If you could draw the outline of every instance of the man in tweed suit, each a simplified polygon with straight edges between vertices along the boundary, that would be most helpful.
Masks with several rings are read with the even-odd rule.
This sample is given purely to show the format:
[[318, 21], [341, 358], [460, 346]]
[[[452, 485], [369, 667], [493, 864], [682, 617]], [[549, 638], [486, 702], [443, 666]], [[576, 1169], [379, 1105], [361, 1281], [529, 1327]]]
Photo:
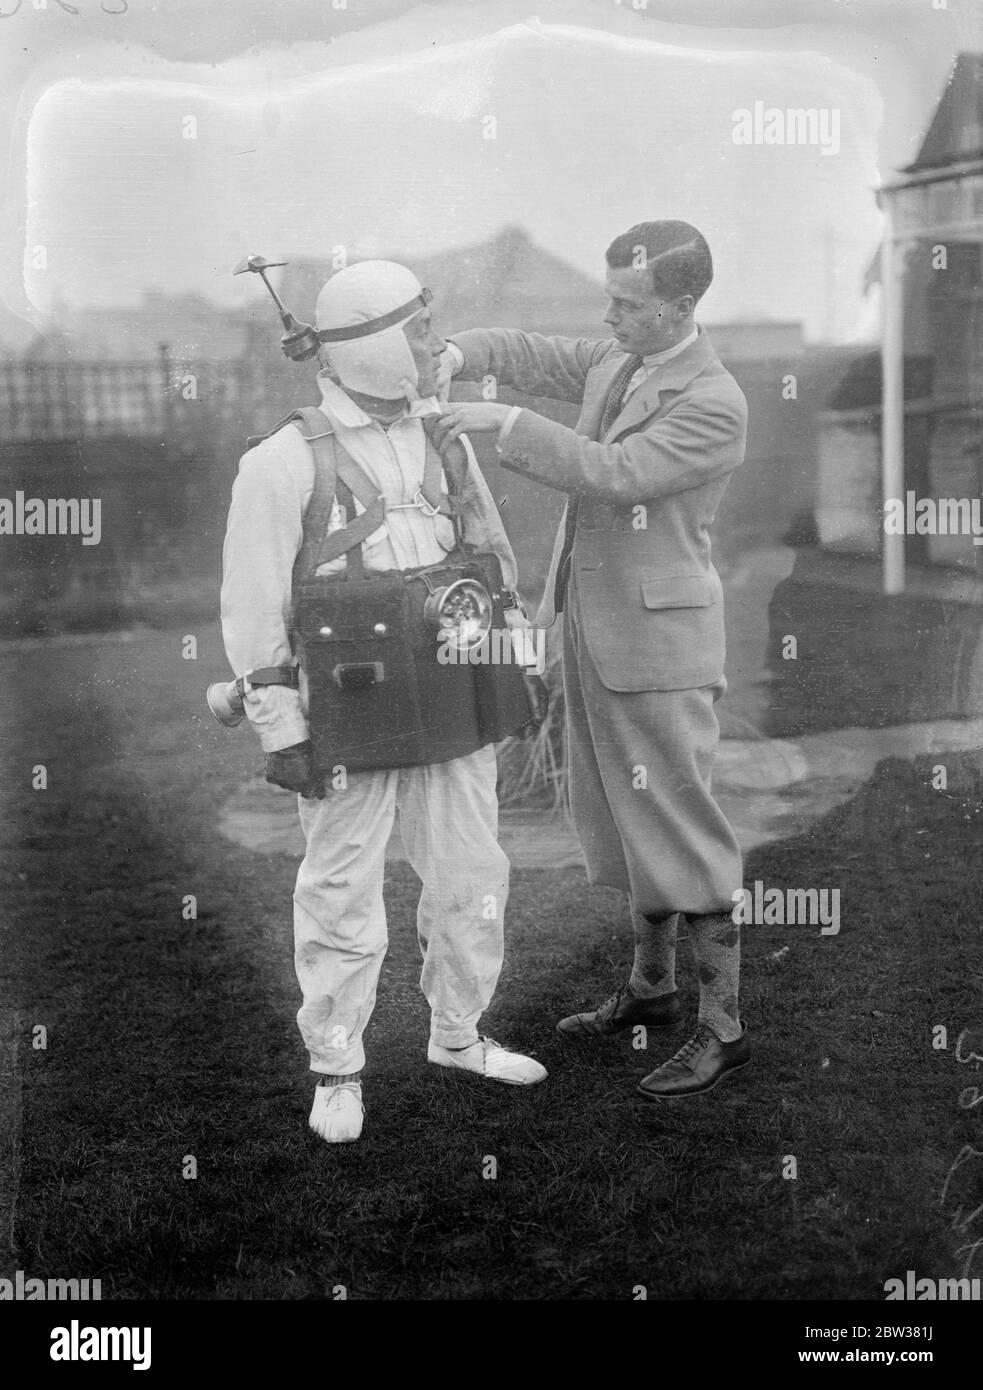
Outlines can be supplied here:
[[746, 399], [694, 320], [695, 307], [712, 280], [711, 252], [700, 232], [683, 221], [639, 223], [607, 249], [608, 340], [564, 339], [504, 329], [466, 331], [450, 341], [444, 375], [494, 380], [534, 395], [578, 402], [582, 408], [575, 430], [523, 409], [493, 402], [452, 404], [437, 427], [440, 442], [461, 432], [495, 432], [502, 466], [568, 495], [537, 623], [547, 625], [564, 611], [563, 671], [567, 718], [571, 807], [592, 882], [617, 886], [628, 895], [635, 936], [634, 962], [628, 981], [597, 1009], [561, 1019], [562, 1032], [592, 1038], [635, 1026], [670, 1028], [683, 1014], [674, 979], [677, 930], [684, 915], [700, 976], [699, 1026], [685, 1045], [641, 1082], [641, 1094], [656, 1100], [705, 1092], [749, 1060], [749, 1041], [738, 1011], [739, 929], [731, 917], [734, 890], [742, 887], [741, 855], [733, 833], [711, 792], [711, 768], [719, 734], [713, 703], [725, 692], [722, 586], [710, 558], [709, 529], [731, 473], [745, 456]]

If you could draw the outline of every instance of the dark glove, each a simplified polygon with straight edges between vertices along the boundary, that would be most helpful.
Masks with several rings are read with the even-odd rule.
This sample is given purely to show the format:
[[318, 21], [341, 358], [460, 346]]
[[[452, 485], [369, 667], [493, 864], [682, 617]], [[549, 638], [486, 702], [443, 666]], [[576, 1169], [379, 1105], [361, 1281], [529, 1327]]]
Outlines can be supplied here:
[[521, 731], [521, 738], [528, 739], [534, 737], [547, 715], [549, 707], [549, 692], [547, 687], [539, 676], [528, 672], [523, 672], [530, 712], [530, 718]]
[[312, 744], [310, 740], [267, 754], [265, 762], [265, 780], [289, 791], [295, 792], [308, 799], [324, 799], [325, 787], [320, 773], [315, 763]]

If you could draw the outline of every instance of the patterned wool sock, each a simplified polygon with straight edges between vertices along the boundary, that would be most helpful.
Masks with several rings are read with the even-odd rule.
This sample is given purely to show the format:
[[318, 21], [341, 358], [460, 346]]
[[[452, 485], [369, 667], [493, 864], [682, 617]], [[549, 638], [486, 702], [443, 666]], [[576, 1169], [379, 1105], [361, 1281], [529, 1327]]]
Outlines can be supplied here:
[[653, 998], [672, 993], [676, 990], [675, 975], [676, 937], [679, 912], [666, 916], [643, 916], [632, 910], [632, 921], [635, 939], [634, 958], [628, 984], [632, 994], [639, 998]]
[[739, 1014], [740, 929], [728, 913], [688, 917], [691, 942], [698, 969], [700, 989], [699, 1022], [709, 1027], [722, 1042], [731, 1042], [740, 1037], [742, 1030]]
[[320, 1086], [331, 1087], [361, 1081], [362, 1072], [360, 1070], [354, 1073], [338, 1075], [326, 1074], [322, 1074], [318, 1083]]

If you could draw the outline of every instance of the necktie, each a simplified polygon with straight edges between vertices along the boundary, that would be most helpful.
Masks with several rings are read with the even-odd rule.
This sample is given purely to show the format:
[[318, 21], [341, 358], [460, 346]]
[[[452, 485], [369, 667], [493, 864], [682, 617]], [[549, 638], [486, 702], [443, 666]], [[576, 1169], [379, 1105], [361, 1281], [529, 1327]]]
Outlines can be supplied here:
[[[554, 591], [554, 609], [557, 613], [563, 610], [565, 594], [568, 583], [579, 508], [579, 497], [571, 495], [567, 508], [563, 542]], [[621, 411], [628, 384], [636, 372], [644, 364], [641, 355], [633, 354], [628, 357], [618, 372], [610, 388], [603, 413], [599, 435], [604, 436]]]
[[644, 361], [640, 355], [633, 354], [628, 357], [616, 376], [609, 391], [602, 418], [600, 432], [602, 438], [606, 434], [621, 411], [628, 384], [638, 369], [642, 367]]

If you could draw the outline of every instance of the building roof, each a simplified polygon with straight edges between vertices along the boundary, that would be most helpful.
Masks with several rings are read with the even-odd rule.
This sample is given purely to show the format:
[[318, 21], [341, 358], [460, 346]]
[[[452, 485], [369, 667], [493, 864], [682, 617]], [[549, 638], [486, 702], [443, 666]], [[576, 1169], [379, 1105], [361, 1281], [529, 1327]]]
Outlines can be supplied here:
[[21, 355], [32, 360], [73, 359], [116, 361], [147, 361], [157, 359], [164, 343], [176, 360], [225, 360], [243, 355], [256, 325], [261, 322], [265, 305], [251, 305], [247, 310], [217, 306], [198, 294], [171, 295], [148, 290], [139, 304], [130, 306], [92, 306], [59, 311], [48, 328], [40, 332]]
[[[917, 185], [929, 185], [934, 182], [955, 182], [983, 171], [983, 54], [963, 52], [957, 56], [950, 70], [946, 85], [916, 160], [901, 170], [899, 179], [882, 184], [879, 194], [893, 196]], [[863, 285], [865, 293], [881, 281], [880, 250], [878, 246], [865, 271]], [[929, 232], [931, 217], [925, 212], [925, 235]]]
[[[394, 252], [392, 258], [407, 263], [434, 292], [438, 326], [447, 333], [481, 323], [576, 335], [605, 336], [601, 318], [605, 303], [602, 285], [534, 243], [521, 228], [507, 226], [486, 242], [421, 258]], [[19, 354], [31, 359], [150, 360], [158, 357], [161, 344], [167, 344], [173, 360], [228, 360], [278, 337], [274, 307], [260, 284], [254, 297], [242, 308], [221, 307], [196, 294], [171, 295], [148, 290], [139, 304], [122, 307], [86, 307], [58, 312], [44, 329], [21, 342]], [[289, 259], [276, 286], [288, 308], [301, 320], [312, 320], [318, 291], [333, 272], [329, 260]]]
[[[435, 320], [440, 330], [449, 333], [483, 323], [565, 334], [604, 336], [602, 317], [606, 301], [600, 279], [591, 278], [537, 244], [520, 227], [505, 226], [487, 241], [421, 258], [395, 254], [390, 258], [405, 262], [434, 293]], [[333, 272], [329, 261], [290, 258], [277, 288], [287, 306], [300, 319], [312, 319], [318, 291]]]
[[963, 52], [957, 56], [951, 69], [946, 86], [916, 160], [902, 171], [909, 174], [941, 168], [983, 158], [983, 54]]
[[803, 325], [801, 321], [784, 321], [761, 319], [737, 319], [724, 322], [709, 322], [704, 325], [713, 348], [723, 361], [734, 360], [747, 361], [768, 359], [802, 351], [804, 347]]

